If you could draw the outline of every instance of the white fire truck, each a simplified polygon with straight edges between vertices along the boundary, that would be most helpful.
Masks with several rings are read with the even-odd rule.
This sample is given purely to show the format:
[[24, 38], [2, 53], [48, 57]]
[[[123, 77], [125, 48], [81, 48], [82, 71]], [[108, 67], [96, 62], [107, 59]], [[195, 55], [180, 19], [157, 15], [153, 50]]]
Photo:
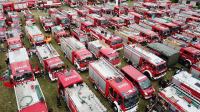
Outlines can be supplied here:
[[15, 96], [16, 96], [18, 112], [48, 112], [48, 110], [45, 100], [45, 98], [39, 84], [38, 80], [33, 80], [35, 81], [30, 81], [25, 83], [19, 84], [15, 86], [14, 87]]
[[60, 43], [61, 41], [61, 49], [64, 53], [64, 54], [66, 57], [67, 58], [73, 63], [71, 64], [74, 64], [78, 70], [83, 71], [87, 69], [88, 68], [88, 64], [91, 60], [92, 62], [92, 54], [86, 49], [85, 45], [74, 38], [72, 37], [68, 37], [70, 38], [61, 38]]
[[182, 90], [191, 95], [199, 101], [200, 101], [200, 80], [197, 79], [191, 76], [193, 75], [185, 71], [181, 71], [174, 76], [173, 77], [172, 82]]
[[92, 41], [88, 43], [88, 48], [93, 54], [96, 58], [103, 57], [109, 61], [111, 63], [116, 66], [119, 66], [121, 63], [121, 61], [119, 57], [119, 53], [113, 49], [111, 48], [106, 44], [102, 41], [98, 40], [94, 40], [96, 41]]
[[106, 112], [107, 110], [95, 95], [83, 81], [80, 75], [74, 70], [70, 70], [67, 74], [68, 75], [59, 75], [58, 78], [58, 90], [59, 96], [61, 96], [63, 98], [71, 112]]
[[176, 85], [172, 85], [168, 87], [167, 87], [158, 93], [159, 99], [162, 105], [165, 109], [165, 111], [176, 112], [199, 112], [200, 110], [199, 105], [200, 107], [200, 103], [198, 99], [197, 101], [191, 94], [189, 94], [182, 90], [178, 87]]
[[45, 44], [41, 46], [37, 46], [36, 49], [36, 53], [40, 61], [40, 62], [43, 66], [45, 71], [48, 75], [51, 81], [53, 81], [57, 80], [57, 75], [60, 74], [65, 74], [66, 72], [66, 70], [64, 66], [64, 62], [60, 59], [60, 55], [58, 53], [53, 47], [51, 44]]
[[132, 45], [128, 45], [124, 47], [124, 58], [125, 58], [132, 63], [133, 66], [137, 68], [143, 73], [147, 76], [154, 79], [158, 79], [164, 76], [165, 75], [167, 70], [166, 61], [165, 61], [159, 57], [143, 48], [140, 46]]
[[89, 75], [91, 80], [94, 85], [94, 88], [99, 90], [101, 94], [103, 94], [112, 104], [113, 108], [115, 112], [125, 111], [128, 112], [132, 112], [136, 111], [138, 102], [138, 93], [136, 87], [127, 79], [123, 76], [123, 73], [122, 73], [110, 63], [104, 59], [102, 58], [98, 60], [89, 64]]

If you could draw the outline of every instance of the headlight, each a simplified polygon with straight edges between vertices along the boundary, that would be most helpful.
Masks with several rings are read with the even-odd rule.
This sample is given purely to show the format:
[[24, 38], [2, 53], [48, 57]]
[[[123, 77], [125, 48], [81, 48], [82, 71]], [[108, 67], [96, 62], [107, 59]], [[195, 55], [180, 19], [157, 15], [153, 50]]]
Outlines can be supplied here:
[[144, 95], [148, 95], [145, 91], [144, 94]]

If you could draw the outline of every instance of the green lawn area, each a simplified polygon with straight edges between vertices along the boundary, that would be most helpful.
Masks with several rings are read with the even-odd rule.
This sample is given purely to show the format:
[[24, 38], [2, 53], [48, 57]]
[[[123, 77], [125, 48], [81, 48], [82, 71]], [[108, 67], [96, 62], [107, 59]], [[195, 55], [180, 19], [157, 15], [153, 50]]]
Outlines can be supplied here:
[[[49, 78], [46, 76], [47, 77], [39, 78], [38, 78], [40, 85], [42, 89], [47, 103], [49, 107], [53, 109], [53, 112], [65, 112], [66, 110], [63, 102], [61, 108], [57, 108], [56, 100], [57, 92], [57, 83], [55, 82], [50, 82]], [[5, 112], [16, 112], [17, 109], [15, 97], [13, 89], [9, 89], [3, 86], [1, 81], [0, 86], [0, 95], [1, 93], [0, 99], [0, 103], [1, 103], [0, 107], [0, 111]], [[99, 92], [94, 90], [91, 83], [88, 78], [88, 72], [84, 72], [80, 74], [89, 87], [96, 95], [108, 110], [110, 112], [112, 111], [111, 106], [108, 102]], [[52, 40], [51, 44], [53, 45], [60, 55], [60, 56], [65, 63], [65, 65], [68, 65], [71, 69], [72, 65], [66, 58], [65, 60], [63, 53], [61, 52], [60, 47], [55, 41], [56, 40]], [[5, 57], [6, 52], [0, 52], [0, 72], [1, 74], [5, 70], [7, 66], [5, 63], [6, 55]], [[140, 97], [139, 108], [138, 112], [144, 112], [144, 110], [146, 106], [148, 103], [148, 101], [141, 98]], [[38, 21], [38, 16], [41, 15], [46, 15], [46, 12], [44, 11], [40, 11], [34, 10], [32, 11], [37, 20], [36, 24], [40, 27], [43, 32], [43, 30]], [[36, 56], [32, 56], [34, 57], [31, 57], [31, 63], [33, 66], [40, 65], [41, 68], [41, 65], [37, 57]], [[24, 45], [25, 43], [26, 48], [31, 48], [30, 44], [26, 36], [23, 39]], [[170, 70], [166, 73], [168, 74], [164, 77], [167, 79], [170, 79], [174, 71], [175, 70]], [[158, 81], [151, 81], [153, 82], [153, 86], [158, 90]], [[123, 59], [122, 61], [122, 65], [121, 67], [125, 66], [127, 64]], [[46, 33], [44, 32], [45, 35], [50, 35], [50, 33]], [[120, 52], [122, 59], [123, 54], [124, 53]], [[68, 7], [64, 7], [62, 8], [66, 8]], [[179, 66], [181, 65], [176, 65]]]

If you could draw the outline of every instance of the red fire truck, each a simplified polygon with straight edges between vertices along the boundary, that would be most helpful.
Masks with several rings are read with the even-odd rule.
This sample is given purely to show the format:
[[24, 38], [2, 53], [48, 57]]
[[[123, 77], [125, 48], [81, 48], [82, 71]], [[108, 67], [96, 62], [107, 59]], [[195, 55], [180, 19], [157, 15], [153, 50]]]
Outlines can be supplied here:
[[7, 25], [11, 26], [13, 24], [17, 24], [21, 25], [21, 19], [18, 13], [19, 12], [8, 12], [8, 16], [6, 21], [7, 23]]
[[67, 10], [64, 9], [60, 11], [71, 20], [73, 16], [78, 16], [78, 15], [77, 11], [73, 10]]
[[[197, 106], [200, 105], [200, 103], [198, 99], [197, 101], [195, 97], [194, 97], [189, 93], [187, 93], [175, 85], [171, 85], [167, 87], [162, 90], [158, 93], [158, 98], [160, 103], [164, 110], [162, 111], [166, 111], [183, 112], [196, 112], [200, 111], [199, 107]], [[196, 103], [193, 103], [194, 102]]]
[[66, 75], [59, 75], [58, 78], [58, 95], [63, 98], [66, 104], [70, 110], [72, 112], [106, 112], [107, 110], [100, 101], [95, 95], [83, 81], [80, 75], [74, 70], [70, 70]]
[[25, 31], [27, 36], [29, 40], [32, 45], [40, 45], [45, 43], [47, 39], [45, 37], [38, 27], [35, 25], [26, 25], [25, 27]]
[[85, 7], [81, 7], [79, 8], [75, 8], [75, 9], [80, 17], [86, 17], [86, 16], [89, 12], [88, 11]]
[[7, 27], [6, 22], [6, 18], [3, 13], [4, 12], [0, 12], [0, 40], [5, 40], [6, 38], [6, 34], [5, 33], [7, 28], [5, 27]]
[[123, 14], [123, 15], [118, 16], [123, 19], [124, 19], [124, 20], [126, 24], [126, 26], [128, 26], [135, 23], [135, 17], [133, 15], [129, 14], [127, 15]]
[[175, 75], [173, 77], [172, 82], [177, 86], [183, 91], [189, 94], [195, 98], [200, 102], [200, 90], [199, 86], [200, 82], [199, 80], [191, 76], [193, 75], [185, 71], [180, 71]]
[[53, 8], [54, 9], [49, 9], [49, 13], [48, 11], [49, 14], [52, 18], [56, 25], [61, 25], [66, 28], [66, 29], [70, 27], [70, 19], [64, 14], [57, 9]]
[[26, 0], [27, 2], [28, 9], [29, 8], [35, 8], [37, 4], [38, 0]]
[[55, 23], [54, 23], [52, 18], [48, 16], [39, 16], [39, 20], [41, 25], [43, 28], [45, 32], [50, 32], [51, 31], [51, 27], [55, 26]]
[[79, 4], [79, 0], [64, 0], [65, 4], [69, 5], [71, 7], [77, 7]]
[[28, 6], [27, 1], [23, 0], [16, 0], [14, 1], [13, 2], [15, 12], [16, 11], [27, 10], [28, 8]]
[[16, 30], [10, 30], [6, 32], [7, 37], [6, 35], [6, 37], [7, 45], [9, 50], [16, 50], [23, 47], [23, 46], [20, 35]]
[[74, 38], [72, 37], [68, 37], [70, 38], [61, 38], [60, 43], [61, 41], [61, 49], [64, 53], [65, 57], [69, 59], [72, 63], [73, 64], [75, 65], [77, 69], [81, 71], [85, 71], [88, 67], [88, 63], [92, 61], [92, 54], [86, 49], [85, 45], [80, 42]]
[[118, 30], [115, 30], [115, 35], [116, 35], [122, 38], [123, 39], [123, 43], [129, 44], [134, 43], [134, 44], [138, 43], [142, 45], [145, 45], [147, 43], [147, 39], [144, 37], [140, 36], [140, 32], [135, 30], [131, 30], [131, 29], [127, 27], [123, 27]]
[[88, 42], [92, 40], [86, 33], [81, 30], [79, 29], [81, 28], [76, 28], [71, 30], [71, 35], [75, 37], [75, 38], [85, 45], [87, 45]]
[[161, 37], [163, 39], [171, 35], [170, 32], [169, 28], [164, 26], [157, 23], [152, 22], [147, 20], [143, 20], [139, 22], [139, 25], [145, 28], [155, 32], [158, 33], [159, 37]]
[[133, 12], [129, 12], [129, 14], [134, 16], [135, 23], [139, 24], [140, 20], [143, 20], [144, 19], [143, 15], [138, 14], [140, 13]]
[[83, 6], [87, 9], [88, 9], [88, 13], [90, 14], [94, 14], [92, 13], [100, 15], [102, 14], [101, 10], [98, 6], [86, 5], [87, 6]]
[[112, 17], [109, 19], [110, 27], [114, 29], [114, 30], [117, 29], [118, 29], [124, 26], [126, 26], [126, 24], [125, 20], [119, 17]]
[[179, 26], [167, 20], [160, 18], [153, 18], [155, 19], [150, 19], [150, 21], [157, 23], [158, 23], [169, 28], [170, 29], [170, 33], [173, 34], [178, 33], [180, 30]]
[[153, 79], [158, 79], [162, 77], [166, 74], [167, 68], [166, 61], [165, 61], [159, 57], [152, 53], [139, 46], [133, 45], [128, 45], [124, 47], [124, 58], [127, 59], [128, 63], [130, 61], [134, 67], [138, 68], [140, 72], [141, 72], [147, 76]]
[[138, 94], [137, 90], [130, 81], [125, 78], [121, 72], [110, 63], [104, 59], [102, 58], [98, 60], [89, 64], [89, 76], [91, 80], [94, 85], [94, 88], [99, 90], [101, 94], [103, 94], [112, 104], [113, 108], [115, 112], [124, 111], [129, 111], [131, 112], [136, 111], [139, 98], [138, 99]]
[[31, 81], [35, 80], [34, 76], [30, 62], [28, 55], [28, 54], [25, 48], [21, 48], [13, 51], [8, 51], [9, 64], [11, 72], [11, 77], [10, 75], [11, 83], [14, 85], [16, 85], [24, 82]]
[[23, 12], [23, 16], [25, 19], [25, 21], [31, 21], [33, 23], [37, 22], [36, 21], [34, 18], [34, 16], [30, 10], [24, 10]]
[[155, 92], [155, 90], [152, 85], [150, 81], [147, 77], [148, 76], [146, 76], [139, 71], [137, 69], [130, 65], [128, 65], [126, 66], [121, 69], [122, 73], [124, 73], [125, 77], [135, 85], [138, 89], [141, 95], [146, 99], [148, 99], [152, 97], [154, 92]]
[[107, 19], [103, 17], [99, 16], [101, 15], [93, 14], [88, 14], [86, 17], [86, 19], [93, 23], [93, 26], [100, 26], [105, 28], [109, 26], [109, 23]]
[[123, 39], [118, 36], [113, 35], [111, 32], [101, 27], [95, 27], [97, 28], [92, 28], [90, 33], [92, 37], [97, 38], [95, 39], [99, 39], [103, 41], [107, 44], [112, 48], [116, 50], [119, 50], [123, 48]]
[[158, 35], [158, 34], [153, 31], [152, 31], [141, 26], [136, 24], [133, 24], [129, 26], [130, 30], [134, 30], [133, 31], [135, 30], [139, 32], [140, 32], [140, 36], [145, 37], [148, 43], [155, 42], [157, 42], [161, 40]]
[[51, 44], [45, 44], [41, 46], [37, 46], [36, 49], [36, 53], [38, 57], [41, 64], [43, 65], [44, 69], [44, 70], [49, 77], [51, 81], [53, 81], [57, 80], [57, 76], [60, 74], [64, 75], [67, 71], [64, 66], [64, 62], [60, 59], [60, 55], [58, 53], [53, 47]]
[[200, 61], [200, 50], [197, 49], [192, 47], [184, 47], [180, 49], [180, 62], [183, 62], [186, 67], [189, 67], [193, 64], [198, 63], [196, 62]]
[[61, 1], [59, 0], [38, 0], [37, 4], [39, 8], [44, 9], [45, 8], [58, 7], [62, 5]]
[[60, 26], [55, 26], [51, 27], [51, 29], [52, 35], [57, 43], [60, 44], [60, 38], [64, 37], [68, 37], [66, 36], [70, 34], [67, 34], [67, 33], [62, 26], [58, 25]]
[[115, 51], [115, 50], [111, 48], [105, 43], [100, 40], [94, 40], [96, 41], [92, 41], [88, 43], [88, 49], [89, 49], [92, 54], [93, 52], [93, 54], [96, 58], [103, 57], [111, 63], [116, 66], [120, 66], [121, 65], [121, 61], [119, 57], [119, 53]]

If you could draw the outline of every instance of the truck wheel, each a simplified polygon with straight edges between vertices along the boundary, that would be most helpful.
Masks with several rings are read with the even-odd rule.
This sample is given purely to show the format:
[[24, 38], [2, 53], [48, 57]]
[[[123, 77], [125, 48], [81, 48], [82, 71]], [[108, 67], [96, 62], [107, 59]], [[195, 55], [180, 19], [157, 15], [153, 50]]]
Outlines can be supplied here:
[[94, 83], [93, 85], [95, 90], [97, 91], [98, 90], [96, 84]]
[[118, 109], [116, 105], [114, 103], [113, 106], [113, 110], [114, 112], [118, 112]]
[[184, 63], [185, 67], [189, 68], [191, 65], [189, 61], [185, 61]]
[[152, 79], [152, 78], [148, 72], [144, 72], [143, 74], [149, 78]]

